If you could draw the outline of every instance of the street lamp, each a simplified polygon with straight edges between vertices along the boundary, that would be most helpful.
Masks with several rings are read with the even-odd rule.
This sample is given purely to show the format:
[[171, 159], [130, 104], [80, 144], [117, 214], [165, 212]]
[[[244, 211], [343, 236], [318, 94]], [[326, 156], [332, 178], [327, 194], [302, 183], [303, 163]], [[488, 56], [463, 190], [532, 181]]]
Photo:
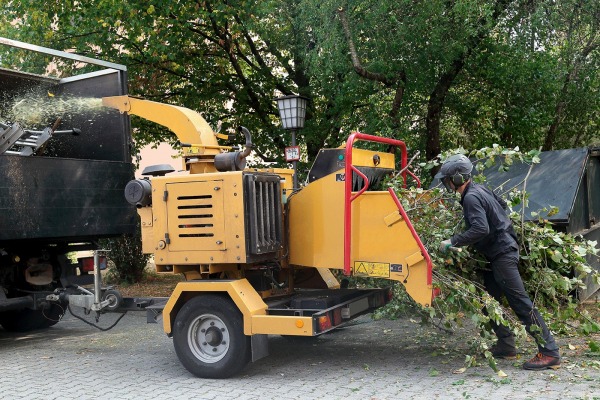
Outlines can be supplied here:
[[296, 131], [304, 127], [308, 98], [297, 95], [288, 95], [276, 99], [282, 123], [283, 129], [287, 130], [291, 130], [291, 146], [286, 148], [286, 161], [292, 161], [294, 171], [293, 182], [293, 188], [298, 189], [297, 163], [300, 157], [299, 147], [296, 144]]

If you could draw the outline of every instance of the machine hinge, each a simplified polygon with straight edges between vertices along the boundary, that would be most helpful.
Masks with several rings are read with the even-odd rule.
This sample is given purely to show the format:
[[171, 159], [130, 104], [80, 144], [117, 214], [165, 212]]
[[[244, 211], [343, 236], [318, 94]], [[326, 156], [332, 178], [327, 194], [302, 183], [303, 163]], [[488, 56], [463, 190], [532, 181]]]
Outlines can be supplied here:
[[168, 231], [166, 234], [165, 232], [165, 240], [166, 244], [170, 244], [170, 239]]
[[163, 201], [165, 201], [166, 202], [168, 198], [168, 192], [166, 189], [163, 194]]

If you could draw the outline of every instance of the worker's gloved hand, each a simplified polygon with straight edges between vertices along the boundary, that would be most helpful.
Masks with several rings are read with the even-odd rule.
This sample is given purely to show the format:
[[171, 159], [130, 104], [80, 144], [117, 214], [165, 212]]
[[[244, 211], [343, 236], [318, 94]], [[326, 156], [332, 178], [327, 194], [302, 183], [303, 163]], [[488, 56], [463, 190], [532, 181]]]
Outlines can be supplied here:
[[440, 244], [439, 249], [440, 252], [444, 253], [448, 252], [452, 244], [450, 239], [445, 239], [447, 240], [443, 240]]

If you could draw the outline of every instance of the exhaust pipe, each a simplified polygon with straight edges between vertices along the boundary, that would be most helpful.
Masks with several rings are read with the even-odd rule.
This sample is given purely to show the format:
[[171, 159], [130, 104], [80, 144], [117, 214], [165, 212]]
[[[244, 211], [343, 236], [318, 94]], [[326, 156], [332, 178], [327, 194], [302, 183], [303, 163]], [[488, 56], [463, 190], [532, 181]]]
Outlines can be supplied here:
[[251, 153], [253, 145], [250, 132], [246, 127], [240, 126], [239, 128], [242, 133], [244, 133], [246, 141], [245, 148], [242, 152], [236, 152], [222, 153], [215, 156], [214, 163], [216, 169], [221, 172], [232, 171], [240, 171], [244, 169], [246, 164], [246, 157]]

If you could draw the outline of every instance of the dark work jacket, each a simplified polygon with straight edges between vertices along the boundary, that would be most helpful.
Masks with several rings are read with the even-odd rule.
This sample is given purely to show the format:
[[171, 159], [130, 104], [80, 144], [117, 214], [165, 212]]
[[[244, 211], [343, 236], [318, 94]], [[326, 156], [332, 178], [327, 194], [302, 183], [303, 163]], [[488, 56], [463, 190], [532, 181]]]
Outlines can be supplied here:
[[503, 200], [487, 188], [481, 185], [469, 182], [462, 194], [460, 202], [462, 206], [467, 229], [463, 232], [452, 237], [450, 242], [456, 247], [472, 245], [491, 262], [499, 255], [518, 250], [517, 238], [510, 220], [506, 212], [507, 206]]

